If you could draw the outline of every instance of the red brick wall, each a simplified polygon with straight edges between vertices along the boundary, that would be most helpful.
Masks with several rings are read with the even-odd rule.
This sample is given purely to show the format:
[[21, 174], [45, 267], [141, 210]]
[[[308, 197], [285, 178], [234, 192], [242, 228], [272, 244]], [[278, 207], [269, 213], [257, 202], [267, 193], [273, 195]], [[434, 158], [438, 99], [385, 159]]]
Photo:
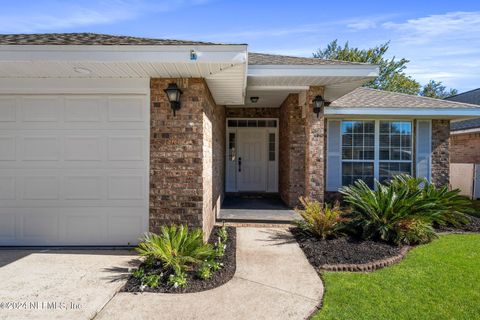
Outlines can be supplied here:
[[450, 159], [451, 163], [472, 163], [476, 164], [480, 163], [480, 131], [475, 133], [452, 133], [450, 136]]
[[305, 166], [305, 196], [309, 198], [322, 202], [324, 201], [325, 185], [325, 151], [326, 147], [325, 130], [325, 119], [322, 113], [318, 117], [313, 111], [313, 100], [317, 95], [324, 96], [324, 87], [313, 86], [307, 91], [306, 100], [306, 113], [305, 129], [306, 143]]
[[279, 108], [244, 108], [238, 107], [230, 108], [226, 107], [226, 117], [229, 118], [279, 118]]
[[304, 195], [305, 189], [305, 159], [306, 141], [304, 121], [302, 118], [302, 109], [299, 105], [299, 99], [298, 94], [290, 94], [281, 105], [280, 109], [279, 132], [279, 190], [282, 200], [288, 205], [292, 207], [298, 204], [299, 197]]
[[449, 149], [450, 125], [450, 120], [432, 120], [432, 176], [431, 178], [433, 183], [438, 186], [449, 185], [450, 158]]
[[[150, 231], [157, 231], [161, 224], [185, 223], [190, 226], [203, 228], [206, 238], [210, 232], [213, 224], [216, 207], [221, 198], [223, 190], [223, 157], [218, 158], [218, 154], [223, 153], [224, 143], [224, 130], [221, 135], [215, 134], [223, 129], [224, 121], [224, 108], [215, 105], [207, 86], [203, 79], [151, 79], [151, 99], [150, 168]], [[174, 117], [164, 90], [172, 81], [182, 89], [181, 108]]]

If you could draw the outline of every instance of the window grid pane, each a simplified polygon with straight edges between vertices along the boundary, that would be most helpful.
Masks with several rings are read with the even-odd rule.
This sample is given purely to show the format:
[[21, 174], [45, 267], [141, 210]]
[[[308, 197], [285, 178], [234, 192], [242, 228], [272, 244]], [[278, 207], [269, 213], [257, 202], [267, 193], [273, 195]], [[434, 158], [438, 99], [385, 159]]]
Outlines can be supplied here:
[[[341, 131], [342, 135], [342, 185], [349, 185], [360, 179], [364, 181], [369, 187], [374, 188], [375, 169], [375, 126], [376, 121], [365, 121], [342, 121]], [[378, 121], [379, 128], [378, 139], [378, 149], [379, 159], [376, 159], [379, 166], [379, 174], [378, 178], [380, 182], [391, 179], [394, 176], [403, 173], [412, 174], [412, 123], [408, 121]]]
[[275, 133], [269, 133], [269, 161], [275, 161]]

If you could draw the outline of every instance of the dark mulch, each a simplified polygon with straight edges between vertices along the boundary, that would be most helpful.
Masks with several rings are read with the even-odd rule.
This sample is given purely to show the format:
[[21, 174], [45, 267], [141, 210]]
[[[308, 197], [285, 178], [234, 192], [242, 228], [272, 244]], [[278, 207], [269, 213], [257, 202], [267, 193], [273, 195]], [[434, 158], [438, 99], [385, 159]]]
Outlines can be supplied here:
[[367, 240], [363, 240], [347, 237], [343, 237], [332, 239], [322, 240], [304, 233], [298, 228], [292, 228], [291, 231], [297, 241], [311, 264], [315, 267], [320, 267], [324, 265], [343, 264], [361, 264], [368, 263], [395, 256], [399, 254], [402, 247], [391, 245], [386, 243]]
[[480, 232], [480, 218], [472, 216], [467, 216], [470, 220], [470, 222], [462, 226], [457, 227], [449, 226], [435, 226], [435, 229], [440, 232]]
[[[194, 270], [187, 272], [187, 284], [186, 288], [174, 288], [166, 283], [170, 273], [164, 273], [159, 287], [152, 289], [154, 288], [145, 287], [143, 291], [140, 289], [141, 281], [131, 276], [122, 290], [122, 291], [129, 292], [147, 292], [170, 293], [188, 293], [204, 291], [223, 285], [231, 279], [235, 273], [236, 267], [236, 229], [232, 227], [227, 228], [228, 235], [227, 246], [223, 257], [220, 262], [223, 263], [223, 267], [219, 270], [214, 272], [211, 278], [206, 280], [199, 279], [196, 275], [196, 270]], [[217, 233], [218, 229], [216, 226], [212, 232], [209, 241], [212, 244], [217, 241]], [[162, 270], [156, 270], [157, 274]], [[144, 264], [139, 265], [145, 268]]]

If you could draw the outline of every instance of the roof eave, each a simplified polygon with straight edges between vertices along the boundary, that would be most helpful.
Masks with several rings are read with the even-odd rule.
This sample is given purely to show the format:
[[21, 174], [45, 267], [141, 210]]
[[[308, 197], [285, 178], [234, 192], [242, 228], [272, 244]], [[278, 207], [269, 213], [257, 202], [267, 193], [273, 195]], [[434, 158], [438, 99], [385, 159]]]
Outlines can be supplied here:
[[420, 118], [443, 119], [465, 119], [480, 116], [480, 108], [438, 108], [416, 107], [409, 107], [405, 106], [393, 107], [344, 107], [331, 106], [326, 108], [325, 109], [325, 116], [330, 117], [346, 117], [350, 116], [359, 117], [409, 117]]

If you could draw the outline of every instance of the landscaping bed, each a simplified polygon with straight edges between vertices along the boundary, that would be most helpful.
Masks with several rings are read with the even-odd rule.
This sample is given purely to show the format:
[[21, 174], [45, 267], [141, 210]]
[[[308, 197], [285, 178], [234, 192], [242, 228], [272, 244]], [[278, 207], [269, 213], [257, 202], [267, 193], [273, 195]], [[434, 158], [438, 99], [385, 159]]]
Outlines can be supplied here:
[[[225, 252], [223, 257], [216, 259], [220, 266], [219, 270], [212, 270], [212, 276], [208, 279], [201, 279], [198, 275], [198, 266], [193, 269], [186, 272], [187, 285], [184, 287], [175, 287], [168, 283], [169, 276], [174, 272], [170, 271], [165, 271], [160, 263], [157, 263], [152, 267], [143, 262], [139, 267], [145, 271], [145, 274], [156, 274], [160, 276], [157, 287], [145, 286], [139, 278], [131, 275], [123, 289], [126, 292], [146, 292], [169, 293], [188, 293], [204, 291], [223, 285], [231, 279], [235, 273], [236, 267], [236, 229], [232, 227], [226, 227], [228, 238], [226, 242]], [[213, 245], [218, 241], [218, 237], [219, 227], [215, 227], [210, 236], [209, 243]]]
[[377, 261], [395, 257], [401, 254], [403, 247], [381, 242], [357, 239], [352, 237], [343, 237], [321, 240], [316, 237], [297, 228], [291, 228], [291, 231], [310, 263], [317, 269], [323, 269], [326, 265], [355, 264], [364, 264], [373, 263]]
[[448, 226], [435, 226], [435, 229], [439, 232], [473, 232], [480, 233], [480, 218], [472, 216], [467, 217], [470, 221], [470, 222], [464, 225], [458, 227]]

